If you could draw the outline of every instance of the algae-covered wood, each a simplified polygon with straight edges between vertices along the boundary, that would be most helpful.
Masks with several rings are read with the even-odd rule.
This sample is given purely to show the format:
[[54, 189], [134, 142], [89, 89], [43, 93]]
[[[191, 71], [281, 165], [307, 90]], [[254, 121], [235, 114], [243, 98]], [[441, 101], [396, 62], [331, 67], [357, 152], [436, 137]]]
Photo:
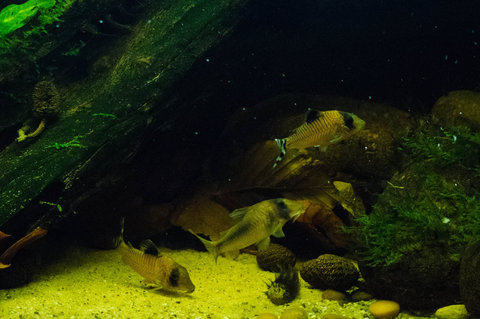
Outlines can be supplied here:
[[61, 96], [62, 111], [58, 120], [52, 124], [38, 137], [22, 143], [13, 142], [0, 153], [0, 226], [25, 207], [49, 185], [54, 182], [63, 183], [66, 190], [91, 172], [97, 174], [103, 169], [107, 173], [111, 163], [128, 155], [129, 147], [144, 133], [150, 124], [167, 131], [181, 116], [182, 110], [172, 110], [160, 102], [172, 84], [182, 76], [201, 55], [224, 37], [231, 28], [246, 0], [204, 1], [178, 0], [153, 1], [144, 17], [133, 27], [133, 31], [112, 47], [111, 54], [104, 57], [109, 67], [103, 72], [92, 72], [84, 79], [73, 83], [55, 82]]

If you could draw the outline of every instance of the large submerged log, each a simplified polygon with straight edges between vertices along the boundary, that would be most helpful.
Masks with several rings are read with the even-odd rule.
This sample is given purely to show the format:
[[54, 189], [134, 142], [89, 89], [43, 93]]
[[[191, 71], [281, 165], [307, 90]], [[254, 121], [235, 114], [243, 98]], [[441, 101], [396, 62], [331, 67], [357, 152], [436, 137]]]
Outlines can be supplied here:
[[[169, 89], [192, 65], [199, 57], [228, 34], [247, 0], [203, 1], [168, 0], [152, 2], [145, 15], [121, 41], [117, 41], [106, 56], [101, 57], [105, 72], [92, 72], [82, 81], [62, 83], [54, 80], [61, 97], [61, 112], [57, 121], [47, 127], [40, 136], [21, 143], [13, 141], [0, 154], [0, 228], [15, 217], [22, 216], [22, 223], [34, 228], [43, 217], [42, 223], [52, 223], [54, 218], [59, 218], [75, 211], [72, 205], [64, 201], [69, 190], [74, 188], [79, 196], [88, 190], [99, 176], [108, 175], [112, 168], [112, 164], [128, 158], [135, 150], [136, 140], [152, 127], [156, 130], [168, 130], [182, 117], [182, 110], [172, 108], [164, 102]], [[43, 207], [51, 216], [45, 219], [39, 211], [31, 207]]]

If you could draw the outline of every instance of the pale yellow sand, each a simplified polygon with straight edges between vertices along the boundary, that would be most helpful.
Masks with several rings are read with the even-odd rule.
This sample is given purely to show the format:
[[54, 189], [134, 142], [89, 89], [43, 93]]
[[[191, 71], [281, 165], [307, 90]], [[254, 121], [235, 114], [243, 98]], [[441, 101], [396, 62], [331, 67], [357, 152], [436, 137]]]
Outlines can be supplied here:
[[[337, 313], [353, 319], [374, 318], [369, 315], [368, 305], [372, 302], [350, 303], [340, 307], [337, 302], [321, 301], [321, 291], [309, 288], [305, 282], [301, 281], [300, 296], [288, 306], [274, 306], [263, 293], [266, 289], [265, 281], [274, 279], [274, 274], [260, 270], [257, 266], [254, 256], [242, 254], [236, 261], [220, 257], [216, 265], [212, 256], [205, 252], [187, 251], [168, 251], [174, 259], [188, 269], [192, 280], [196, 286], [195, 292], [190, 295], [173, 295], [145, 288], [139, 275], [122, 262], [117, 251], [100, 251], [76, 247], [64, 258], [49, 266], [27, 286], [9, 290], [0, 290], [0, 318], [193, 318], [254, 318], [257, 313], [269, 312], [280, 315], [286, 307], [304, 307], [311, 318], [320, 318], [327, 313]], [[400, 318], [420, 318], [402, 314]]]

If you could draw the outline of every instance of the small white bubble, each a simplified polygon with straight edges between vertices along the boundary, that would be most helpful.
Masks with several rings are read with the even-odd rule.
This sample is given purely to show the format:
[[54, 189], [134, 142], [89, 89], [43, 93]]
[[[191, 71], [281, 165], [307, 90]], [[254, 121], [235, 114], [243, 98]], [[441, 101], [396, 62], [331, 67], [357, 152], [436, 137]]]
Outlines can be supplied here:
[[368, 150], [368, 147], [366, 146], [363, 148], [366, 150]]
[[438, 142], [437, 147], [440, 148], [440, 143], [439, 144]]
[[447, 55], [449, 54], [445, 54], [444, 58], [447, 62], [449, 56]]
[[210, 59], [208, 58], [205, 59], [206, 62], [210, 62]]
[[255, 120], [258, 118], [255, 116], [252, 118]]
[[369, 96], [368, 99], [371, 100], [372, 100], [372, 96]]
[[461, 111], [460, 110], [459, 115], [462, 115], [464, 113]]
[[241, 109], [244, 111], [246, 111], [246, 108], [244, 107]]
[[197, 131], [194, 132], [195, 135], [199, 135], [199, 132]]

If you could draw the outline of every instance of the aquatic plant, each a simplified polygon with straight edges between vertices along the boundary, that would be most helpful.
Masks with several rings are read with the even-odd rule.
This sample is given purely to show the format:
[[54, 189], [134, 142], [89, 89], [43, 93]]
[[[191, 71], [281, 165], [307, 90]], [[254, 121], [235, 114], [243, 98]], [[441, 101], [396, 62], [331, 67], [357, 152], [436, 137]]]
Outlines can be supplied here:
[[0, 76], [0, 80], [12, 76], [22, 69], [31, 64], [36, 68], [36, 72], [39, 73], [38, 58], [44, 56], [52, 47], [52, 37], [46, 38], [46, 34], [55, 29], [60, 27], [59, 22], [67, 9], [71, 7], [76, 0], [30, 0], [18, 5], [14, 4], [4, 7], [0, 12], [0, 68], [3, 72]]
[[478, 185], [480, 158], [480, 134], [472, 132], [464, 127], [443, 128], [435, 127], [426, 127], [405, 138], [401, 148], [410, 159], [407, 169], [393, 176], [375, 204], [371, 213], [356, 219], [356, 225], [352, 229], [360, 246], [359, 250], [370, 265], [387, 265], [397, 262], [403, 255], [413, 253], [424, 247], [443, 247], [451, 260], [458, 260], [459, 254], [469, 241], [480, 236], [480, 206]]
[[299, 288], [300, 288], [299, 281], [298, 271], [291, 265], [277, 265], [281, 273], [277, 274], [275, 280], [267, 284], [268, 289], [265, 293], [272, 303], [276, 305], [280, 305], [291, 302], [298, 296]]
[[36, 15], [38, 10], [41, 8], [48, 9], [55, 5], [55, 0], [30, 0], [22, 4], [13, 4], [9, 5], [0, 11], [0, 37], [4, 36], [20, 28], [26, 24], [30, 18]]
[[[9, 48], [13, 43], [17, 43], [13, 38], [8, 36], [13, 32], [29, 24], [29, 28], [24, 31], [24, 40], [27, 40], [31, 36], [47, 32], [44, 27], [60, 20], [60, 17], [64, 12], [68, 8], [72, 5], [75, 0], [30, 0], [22, 4], [12, 4], [7, 6], [0, 11], [0, 41], [0, 48]], [[32, 17], [36, 17], [35, 21]]]
[[427, 160], [436, 168], [443, 168], [452, 165], [456, 165], [469, 170], [478, 170], [480, 163], [480, 133], [471, 131], [468, 127], [455, 126], [447, 128], [429, 125], [404, 138], [402, 145], [398, 148], [409, 153], [413, 160], [420, 161]]
[[61, 143], [55, 142], [54, 144], [46, 146], [45, 148], [54, 148], [58, 150], [63, 149], [70, 148], [74, 148], [74, 147], [79, 148], [83, 148], [87, 147], [83, 145], [79, 140], [80, 137], [81, 139], [81, 136], [76, 136], [71, 140], [67, 142], [63, 143]]

